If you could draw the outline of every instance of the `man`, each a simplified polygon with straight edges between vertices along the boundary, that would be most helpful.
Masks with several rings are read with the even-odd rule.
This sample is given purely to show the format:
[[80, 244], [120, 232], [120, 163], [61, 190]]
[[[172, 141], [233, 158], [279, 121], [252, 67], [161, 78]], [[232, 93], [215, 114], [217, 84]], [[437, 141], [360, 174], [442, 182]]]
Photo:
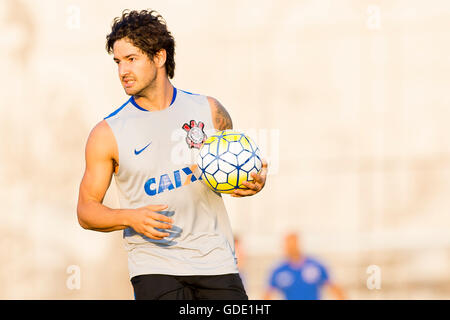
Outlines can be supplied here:
[[[136, 299], [248, 299], [239, 276], [235, 261], [233, 237], [225, 207], [221, 196], [212, 191], [199, 179], [199, 171], [193, 164], [199, 147], [209, 133], [232, 128], [232, 121], [227, 111], [216, 99], [176, 89], [169, 80], [174, 76], [175, 63], [174, 56], [175, 42], [162, 17], [154, 11], [126, 11], [114, 20], [111, 33], [107, 37], [106, 47], [118, 66], [119, 78], [127, 95], [131, 96], [129, 100], [94, 127], [89, 136], [86, 147], [86, 168], [80, 187], [77, 214], [82, 228], [104, 232], [124, 230], [125, 247], [128, 252], [128, 266]], [[267, 163], [263, 160], [263, 168], [259, 175], [253, 175], [254, 182], [245, 183], [247, 190], [235, 190], [233, 196], [240, 197], [254, 195], [265, 186]], [[101, 204], [110, 183], [114, 174], [122, 209], [112, 209]], [[180, 132], [184, 135], [181, 140], [183, 152], [174, 152], [180, 149]]]
[[328, 287], [336, 299], [344, 299], [344, 295], [341, 289], [330, 281], [326, 268], [316, 260], [303, 255], [300, 249], [297, 233], [289, 233], [284, 240], [284, 249], [287, 260], [278, 266], [271, 274], [270, 279], [269, 288], [264, 295], [264, 299], [271, 299], [275, 291], [282, 293], [287, 300], [319, 300], [321, 291], [324, 287]]

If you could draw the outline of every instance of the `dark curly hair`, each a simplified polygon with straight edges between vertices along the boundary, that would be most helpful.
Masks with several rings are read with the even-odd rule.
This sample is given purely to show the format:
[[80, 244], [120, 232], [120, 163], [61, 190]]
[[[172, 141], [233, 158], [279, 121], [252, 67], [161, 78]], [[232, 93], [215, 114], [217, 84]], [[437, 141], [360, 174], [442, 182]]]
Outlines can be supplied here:
[[167, 74], [169, 78], [174, 78], [175, 62], [174, 58], [175, 52], [175, 42], [173, 37], [167, 28], [166, 22], [160, 14], [153, 10], [149, 10], [134, 11], [124, 10], [121, 17], [117, 17], [113, 20], [111, 33], [106, 36], [106, 50], [110, 55], [113, 51], [113, 46], [116, 41], [124, 38], [128, 38], [132, 44], [140, 49], [152, 60], [154, 56], [160, 49], [165, 49], [167, 55], [165, 65]]

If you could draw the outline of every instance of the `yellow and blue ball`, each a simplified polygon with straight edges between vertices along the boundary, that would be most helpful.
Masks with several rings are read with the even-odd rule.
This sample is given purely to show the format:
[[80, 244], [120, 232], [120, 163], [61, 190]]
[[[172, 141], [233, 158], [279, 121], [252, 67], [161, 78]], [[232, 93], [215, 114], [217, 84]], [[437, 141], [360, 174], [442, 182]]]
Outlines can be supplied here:
[[202, 179], [206, 185], [216, 192], [223, 193], [232, 193], [236, 189], [248, 189], [243, 184], [244, 181], [254, 181], [251, 172], [260, 173], [262, 166], [260, 151], [257, 145], [245, 134], [231, 130], [225, 130], [218, 132], [207, 139], [200, 149], [197, 159], [197, 164], [202, 173]]

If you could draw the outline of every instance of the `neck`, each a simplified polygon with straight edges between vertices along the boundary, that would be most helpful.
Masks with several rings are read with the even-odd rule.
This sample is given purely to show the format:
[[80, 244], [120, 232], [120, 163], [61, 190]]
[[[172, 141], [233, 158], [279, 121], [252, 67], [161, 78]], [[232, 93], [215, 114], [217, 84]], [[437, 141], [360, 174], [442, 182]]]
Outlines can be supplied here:
[[288, 258], [290, 264], [293, 265], [301, 265], [303, 262], [304, 261], [304, 257], [302, 255], [298, 254], [299, 255], [291, 256]]
[[136, 103], [141, 107], [150, 111], [159, 111], [165, 109], [169, 107], [172, 100], [173, 91], [173, 87], [168, 78], [163, 76], [159, 82], [157, 77], [152, 85], [147, 88], [138, 94], [133, 96]]

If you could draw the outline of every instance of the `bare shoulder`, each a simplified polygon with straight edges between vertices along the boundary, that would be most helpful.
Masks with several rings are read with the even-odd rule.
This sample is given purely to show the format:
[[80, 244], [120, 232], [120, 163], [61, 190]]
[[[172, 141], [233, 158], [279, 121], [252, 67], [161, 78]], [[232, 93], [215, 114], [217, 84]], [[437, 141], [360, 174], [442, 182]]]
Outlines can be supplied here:
[[90, 142], [96, 144], [100, 144], [104, 143], [108, 144], [113, 137], [114, 139], [114, 136], [110, 127], [105, 120], [102, 120], [94, 126], [94, 127], [91, 131], [88, 138], [88, 143]]
[[111, 159], [115, 160], [117, 153], [117, 147], [114, 135], [111, 128], [105, 120], [102, 120], [92, 129], [89, 135], [88, 140], [86, 146], [86, 156], [89, 157], [106, 159]]
[[233, 127], [232, 121], [230, 116], [229, 114], [223, 105], [216, 99], [208, 96], [207, 98], [210, 105], [212, 117], [215, 129], [220, 130], [232, 129]]

